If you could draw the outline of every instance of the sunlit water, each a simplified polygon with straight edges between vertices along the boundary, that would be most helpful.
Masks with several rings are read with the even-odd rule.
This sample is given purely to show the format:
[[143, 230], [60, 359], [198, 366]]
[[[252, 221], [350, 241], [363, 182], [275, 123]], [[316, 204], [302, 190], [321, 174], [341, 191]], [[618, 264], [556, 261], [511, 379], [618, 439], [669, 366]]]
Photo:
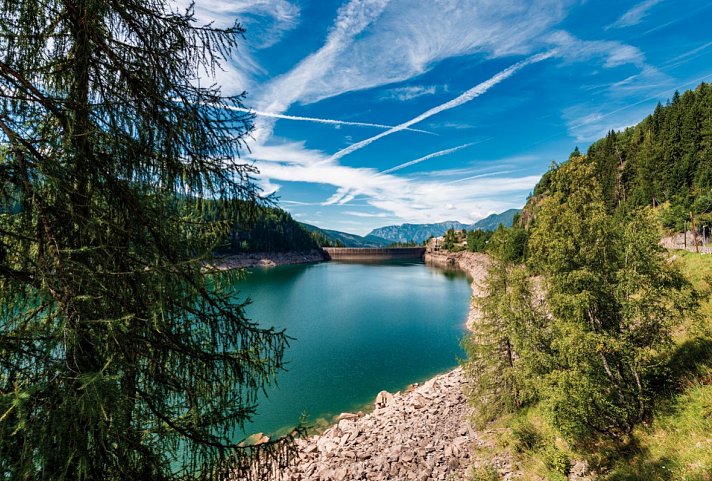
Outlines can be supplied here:
[[257, 415], [245, 431], [273, 433], [295, 424], [302, 413], [307, 413], [311, 424], [324, 421], [342, 412], [358, 410], [368, 403], [382, 390], [396, 391], [456, 366], [463, 353], [460, 344], [465, 328], [470, 292], [466, 276], [458, 271], [446, 271], [417, 262], [401, 262], [364, 264], [334, 262], [253, 270], [235, 286], [240, 298], [250, 297], [254, 303], [247, 307], [248, 316], [262, 325], [283, 328], [294, 338], [286, 353], [289, 371], [280, 373], [277, 387], [268, 389], [268, 398], [260, 401]]

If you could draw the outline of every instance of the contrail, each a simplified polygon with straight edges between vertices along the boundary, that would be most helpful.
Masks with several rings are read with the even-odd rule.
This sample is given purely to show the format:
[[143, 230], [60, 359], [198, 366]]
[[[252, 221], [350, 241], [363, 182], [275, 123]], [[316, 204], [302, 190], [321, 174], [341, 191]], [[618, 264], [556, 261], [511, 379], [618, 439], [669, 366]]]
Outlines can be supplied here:
[[472, 100], [488, 91], [492, 87], [509, 77], [526, 66], [545, 60], [555, 55], [555, 51], [550, 51], [532, 56], [511, 66], [495, 75], [489, 79], [475, 86], [454, 99], [433, 108], [423, 113], [412, 119], [393, 127], [388, 130], [377, 135], [353, 144], [348, 147], [337, 152], [323, 162], [333, 162], [384, 137], [406, 129], [413, 125], [441, 112], [457, 107]]
[[488, 138], [477, 142], [468, 143], [463, 145], [447, 149], [432, 153], [417, 159], [404, 163], [383, 171], [380, 173], [385, 174], [394, 172], [415, 164], [437, 157], [449, 154], [471, 146], [477, 144], [484, 142], [491, 139]]
[[488, 177], [516, 172], [515, 170], [507, 170], [505, 171], [501, 171], [482, 174], [467, 177], [448, 182], [444, 183], [447, 185], [480, 178]]
[[[246, 108], [230, 106], [226, 106], [227, 109], [253, 114], [264, 117], [289, 120], [304, 121], [326, 124], [335, 125], [342, 125], [379, 128], [384, 129], [391, 129], [395, 126], [373, 123], [344, 121], [329, 119], [306, 117], [288, 115], [269, 112], [258, 111]], [[437, 135], [425, 130], [408, 128], [406, 130], [433, 135]]]

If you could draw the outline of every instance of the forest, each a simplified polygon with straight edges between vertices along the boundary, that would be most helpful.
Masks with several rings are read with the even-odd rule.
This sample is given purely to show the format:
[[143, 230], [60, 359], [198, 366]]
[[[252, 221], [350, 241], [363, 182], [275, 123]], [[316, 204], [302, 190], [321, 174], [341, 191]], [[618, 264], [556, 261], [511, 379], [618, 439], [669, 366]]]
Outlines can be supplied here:
[[[712, 209], [712, 85], [703, 82], [695, 89], [676, 94], [664, 105], [659, 103], [652, 114], [637, 125], [620, 132], [611, 131], [603, 138], [593, 143], [586, 152], [595, 170], [595, 176], [601, 185], [605, 203], [609, 212], [620, 210], [629, 211], [648, 205], [655, 207], [662, 205], [670, 208], [660, 217], [666, 228], [681, 231], [691, 212], [700, 216], [703, 221], [709, 222]], [[548, 191], [553, 171], [559, 167], [555, 162], [532, 192], [534, 201]]]

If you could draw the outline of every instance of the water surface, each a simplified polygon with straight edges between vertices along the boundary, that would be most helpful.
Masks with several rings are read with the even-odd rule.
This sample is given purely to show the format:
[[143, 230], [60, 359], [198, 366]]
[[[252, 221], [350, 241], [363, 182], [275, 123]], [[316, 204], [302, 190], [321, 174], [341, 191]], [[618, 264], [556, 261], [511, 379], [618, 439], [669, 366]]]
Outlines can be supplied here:
[[465, 329], [470, 290], [465, 274], [458, 271], [446, 271], [417, 262], [400, 261], [387, 263], [367, 264], [334, 262], [285, 266], [253, 270], [235, 286], [241, 298], [248, 297], [254, 301], [247, 308], [248, 317], [263, 325], [286, 329], [293, 340], [285, 355], [289, 371], [280, 373], [277, 387], [268, 389], [269, 398], [260, 400], [257, 415], [245, 431], [273, 433], [296, 423], [304, 411], [312, 424], [342, 412], [356, 410], [371, 402], [380, 390], [395, 391], [456, 366], [458, 357], [463, 356], [459, 343]]

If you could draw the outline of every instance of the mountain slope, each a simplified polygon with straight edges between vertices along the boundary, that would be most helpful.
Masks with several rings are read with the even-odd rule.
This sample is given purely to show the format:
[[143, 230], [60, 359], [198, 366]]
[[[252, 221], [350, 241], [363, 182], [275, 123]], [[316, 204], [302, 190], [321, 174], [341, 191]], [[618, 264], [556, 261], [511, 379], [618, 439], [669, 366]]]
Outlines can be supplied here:
[[457, 230], [468, 228], [469, 226], [456, 221], [447, 221], [433, 224], [407, 224], [387, 226], [375, 229], [370, 232], [368, 236], [375, 236], [383, 238], [393, 242], [415, 242], [419, 243], [423, 242], [431, 237], [440, 237], [450, 228]]
[[472, 224], [467, 230], [475, 230], [479, 229], [487, 231], [493, 231], [497, 229], [501, 223], [505, 227], [511, 227], [514, 220], [515, 216], [521, 212], [521, 209], [510, 209], [499, 214], [493, 214]]
[[372, 248], [388, 246], [392, 241], [379, 237], [370, 234], [364, 237], [339, 231], [324, 229], [311, 225], [302, 223], [301, 226], [314, 236], [321, 238], [325, 238], [326, 242], [322, 241], [320, 242], [322, 246], [331, 245], [347, 247], [370, 247]]
[[493, 214], [470, 225], [455, 221], [449, 221], [432, 224], [407, 224], [387, 226], [372, 230], [369, 235], [377, 236], [388, 240], [392, 242], [415, 242], [420, 243], [425, 241], [431, 237], [439, 237], [445, 234], [449, 229], [460, 230], [464, 229], [469, 230], [478, 230], [495, 231], [501, 223], [506, 227], [511, 227], [514, 217], [522, 211], [519, 209], [511, 209], [499, 214]]

